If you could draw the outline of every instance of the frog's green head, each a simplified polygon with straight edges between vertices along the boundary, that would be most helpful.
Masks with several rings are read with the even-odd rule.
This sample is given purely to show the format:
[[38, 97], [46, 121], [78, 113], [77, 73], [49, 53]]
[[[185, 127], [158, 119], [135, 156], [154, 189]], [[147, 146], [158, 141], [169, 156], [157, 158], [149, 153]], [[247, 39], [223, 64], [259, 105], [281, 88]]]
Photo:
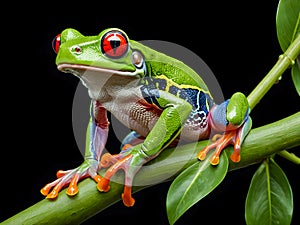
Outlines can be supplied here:
[[111, 28], [103, 31], [98, 36], [85, 36], [73, 29], [65, 29], [61, 34], [57, 35], [53, 41], [53, 47], [57, 55], [56, 62], [58, 69], [64, 72], [68, 72], [80, 77], [84, 73], [87, 71], [93, 71], [102, 74], [114, 74], [123, 76], [142, 77], [146, 74], [146, 66], [142, 53], [133, 49], [132, 48], [130, 43], [133, 43], [122, 30], [115, 28]]

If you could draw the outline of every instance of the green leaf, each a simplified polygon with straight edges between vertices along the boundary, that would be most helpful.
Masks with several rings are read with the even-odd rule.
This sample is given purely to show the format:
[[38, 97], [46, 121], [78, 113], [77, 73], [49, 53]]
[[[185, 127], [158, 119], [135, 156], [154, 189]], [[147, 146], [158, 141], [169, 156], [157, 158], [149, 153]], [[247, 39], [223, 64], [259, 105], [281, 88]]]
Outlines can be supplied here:
[[209, 161], [209, 155], [206, 160], [197, 162], [192, 165], [185, 170], [178, 176], [176, 178], [171, 185], [167, 195], [167, 213], [170, 224], [174, 224], [188, 209], [211, 192], [214, 188], [218, 186], [225, 177], [228, 169], [229, 162], [226, 154], [222, 154], [219, 164], [216, 166], [212, 166]]
[[281, 47], [282, 51], [284, 51], [288, 48], [291, 43], [300, 33], [300, 1], [298, 0], [280, 0], [277, 9], [276, 21], [277, 35], [279, 43]]
[[292, 68], [292, 79], [295, 87], [299, 96], [300, 96], [300, 62], [299, 58], [298, 58]]
[[255, 173], [252, 179], [250, 187], [247, 195], [245, 209], [245, 216], [247, 225], [255, 225], [259, 224], [264, 225], [271, 225], [276, 224], [285, 225], [289, 225], [291, 222], [293, 210], [293, 198], [292, 191], [290, 185], [286, 176], [279, 166], [275, 163], [273, 159], [269, 159], [268, 161], [264, 161]]

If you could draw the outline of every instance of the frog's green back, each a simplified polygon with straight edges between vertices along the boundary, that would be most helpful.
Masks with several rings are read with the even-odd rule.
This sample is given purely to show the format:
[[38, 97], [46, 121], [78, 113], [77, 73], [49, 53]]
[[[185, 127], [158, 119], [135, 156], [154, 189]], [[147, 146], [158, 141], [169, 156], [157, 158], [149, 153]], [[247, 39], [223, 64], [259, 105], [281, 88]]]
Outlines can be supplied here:
[[165, 75], [167, 78], [180, 85], [182, 84], [187, 85], [195, 86], [201, 88], [204, 92], [209, 92], [208, 88], [202, 79], [200, 75], [191, 68], [181, 61], [146, 46], [138, 42], [130, 40], [131, 48], [136, 49], [142, 52], [146, 61], [147, 67], [147, 71], [149, 76], [153, 77], [161, 75]]

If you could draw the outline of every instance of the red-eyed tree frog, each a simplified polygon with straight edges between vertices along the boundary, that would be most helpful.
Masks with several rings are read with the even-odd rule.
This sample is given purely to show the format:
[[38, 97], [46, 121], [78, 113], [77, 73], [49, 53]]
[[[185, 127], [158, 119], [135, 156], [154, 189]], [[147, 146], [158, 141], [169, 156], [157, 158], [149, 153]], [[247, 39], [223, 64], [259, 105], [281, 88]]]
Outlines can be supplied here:
[[[41, 188], [41, 193], [50, 199], [56, 198], [61, 189], [68, 185], [67, 194], [71, 196], [78, 194], [77, 184], [82, 178], [91, 177], [96, 181], [98, 190], [106, 193], [110, 188], [109, 183], [112, 176], [119, 170], [125, 171], [124, 191], [122, 197], [125, 206], [133, 206], [135, 201], [132, 195], [132, 183], [135, 175], [143, 165], [159, 155], [161, 151], [176, 141], [179, 137], [191, 141], [206, 139], [213, 133], [220, 133], [219, 137], [203, 149], [199, 149], [198, 158], [204, 160], [208, 151], [215, 149], [209, 161], [214, 165], [218, 165], [220, 154], [225, 147], [232, 144], [235, 148], [231, 156], [232, 161], [239, 162], [241, 145], [252, 124], [249, 114], [250, 110], [246, 97], [240, 92], [236, 93], [228, 100], [220, 104], [215, 103], [206, 85], [200, 76], [191, 68], [182, 62], [165, 54], [150, 48], [138, 42], [129, 39], [123, 30], [115, 28], [106, 29], [96, 36], [85, 36], [73, 29], [66, 29], [53, 39], [53, 48], [57, 54], [56, 61], [57, 67], [60, 71], [73, 74], [79, 78], [86, 87], [91, 98], [90, 121], [88, 125], [87, 146], [83, 163], [74, 169], [57, 172], [57, 179]], [[121, 149], [118, 154], [103, 153], [109, 132], [109, 122], [107, 118], [107, 110], [132, 131], [123, 141]], [[101, 168], [106, 168], [104, 176], [97, 175]]]

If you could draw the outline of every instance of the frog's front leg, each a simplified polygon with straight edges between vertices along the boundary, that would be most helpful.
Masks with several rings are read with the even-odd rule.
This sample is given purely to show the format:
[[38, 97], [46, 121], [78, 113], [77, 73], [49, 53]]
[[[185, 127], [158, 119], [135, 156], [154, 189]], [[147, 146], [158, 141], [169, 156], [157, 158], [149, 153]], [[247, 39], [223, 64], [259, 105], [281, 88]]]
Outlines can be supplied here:
[[69, 184], [69, 186], [66, 193], [71, 196], [78, 194], [78, 189], [77, 185], [78, 181], [87, 177], [92, 177], [97, 183], [102, 179], [97, 173], [99, 169], [99, 163], [103, 150], [105, 146], [108, 135], [108, 131], [109, 123], [106, 114], [106, 110], [101, 106], [100, 102], [94, 101], [91, 106], [91, 118], [88, 126], [87, 135], [86, 139], [87, 141], [84, 159], [84, 162], [77, 168], [65, 171], [61, 171], [61, 170], [57, 172], [57, 179], [50, 183], [46, 185], [41, 189], [41, 193], [50, 199], [56, 198], [61, 189]]
[[248, 102], [246, 98], [241, 92], [236, 93], [228, 100], [219, 105], [214, 106], [211, 110], [209, 116], [209, 123], [213, 132], [221, 133], [223, 134], [216, 134], [213, 139], [213, 142], [198, 153], [198, 158], [203, 161], [206, 157], [206, 155], [210, 150], [215, 149], [214, 153], [210, 160], [211, 164], [216, 165], [219, 163], [219, 156], [222, 151], [226, 147], [231, 144], [234, 146], [234, 151], [230, 158], [234, 162], [240, 162], [240, 153], [241, 145], [245, 137], [250, 130], [252, 125], [252, 121], [249, 115], [250, 110]]
[[109, 183], [111, 178], [118, 170], [122, 169], [125, 173], [125, 182], [124, 191], [122, 195], [123, 203], [127, 206], [133, 206], [135, 201], [132, 197], [131, 192], [133, 179], [135, 175], [143, 165], [158, 155], [169, 143], [173, 141], [181, 130], [182, 126], [192, 109], [191, 104], [169, 93], [158, 91], [153, 96], [149, 96], [155, 103], [156, 106], [163, 110], [155, 125], [148, 134], [143, 143], [137, 145], [122, 151], [118, 154], [109, 157], [109, 155], [104, 155], [101, 160], [101, 166], [105, 167], [111, 165], [107, 170], [104, 176], [98, 184], [98, 188], [100, 191], [107, 192], [110, 188]]

